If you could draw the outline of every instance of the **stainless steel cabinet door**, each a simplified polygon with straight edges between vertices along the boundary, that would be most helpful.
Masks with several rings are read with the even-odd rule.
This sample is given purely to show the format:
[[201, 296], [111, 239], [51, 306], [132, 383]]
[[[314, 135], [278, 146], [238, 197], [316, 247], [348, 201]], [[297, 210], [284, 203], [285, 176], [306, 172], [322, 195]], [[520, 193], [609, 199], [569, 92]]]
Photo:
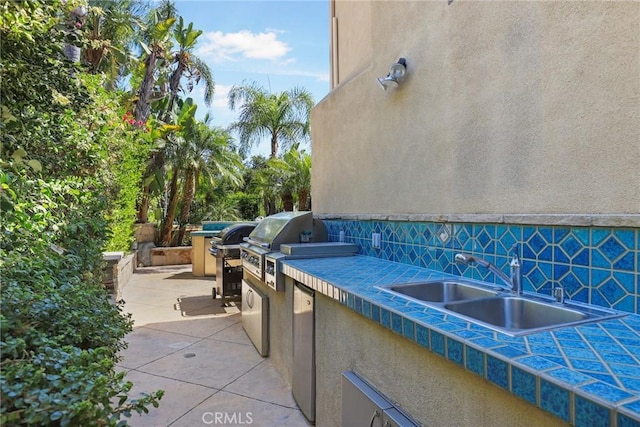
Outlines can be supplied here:
[[260, 354], [260, 355], [267, 357], [269, 348], [268, 331], [268, 297], [263, 294], [257, 289], [250, 285], [246, 280], [242, 280], [242, 324], [245, 331]]
[[293, 314], [293, 377], [292, 392], [296, 402], [307, 419], [311, 422], [315, 422], [315, 350], [314, 291], [296, 282], [294, 289]]

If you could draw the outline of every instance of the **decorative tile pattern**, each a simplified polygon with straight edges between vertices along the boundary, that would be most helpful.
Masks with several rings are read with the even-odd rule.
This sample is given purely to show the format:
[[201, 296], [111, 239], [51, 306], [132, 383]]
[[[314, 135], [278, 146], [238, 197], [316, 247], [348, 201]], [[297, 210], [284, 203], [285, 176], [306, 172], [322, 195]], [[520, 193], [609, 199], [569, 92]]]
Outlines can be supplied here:
[[445, 357], [445, 336], [440, 333], [431, 330], [431, 350], [440, 355]]
[[395, 313], [391, 313], [391, 329], [396, 333], [397, 333], [401, 335], [403, 334], [403, 318], [399, 315]]
[[447, 359], [452, 361], [460, 365], [463, 365], [463, 344], [456, 340], [449, 338], [447, 340]]
[[380, 323], [384, 326], [388, 328], [391, 328], [391, 314], [388, 310], [382, 309], [381, 310], [381, 318]]
[[[528, 226], [501, 224], [436, 223], [422, 222], [380, 221], [349, 221], [325, 220], [330, 240], [337, 241], [341, 230], [345, 232], [346, 242], [358, 244], [360, 254], [492, 282], [498, 281], [494, 275], [486, 269], [475, 266], [465, 266], [455, 263], [454, 256], [456, 252], [467, 252], [484, 258], [504, 270], [508, 270], [509, 252], [514, 243], [519, 245], [524, 264], [523, 273], [523, 283], [525, 290], [550, 294], [553, 286], [562, 285], [568, 298], [582, 302], [591, 303], [634, 313], [640, 313], [640, 230], [631, 228], [619, 228], [548, 226]], [[383, 244], [382, 249], [372, 249], [371, 244], [371, 232], [380, 232]]]
[[575, 427], [608, 427], [610, 424], [610, 411], [606, 408], [598, 404], [580, 396], [576, 396], [575, 401]]
[[475, 373], [484, 377], [485, 373], [484, 360], [484, 353], [474, 348], [469, 346], [465, 346], [465, 354], [466, 356], [465, 365], [467, 369]]
[[541, 408], [551, 413], [568, 422], [570, 422], [570, 392], [550, 382], [543, 380], [541, 380], [540, 390]]
[[[451, 278], [447, 273], [373, 257], [356, 256], [350, 257], [286, 260], [283, 273], [307, 284], [366, 317], [370, 317], [382, 326], [487, 379], [495, 384], [532, 403], [536, 400], [539, 407], [569, 422], [580, 424], [589, 418], [577, 414], [578, 407], [597, 419], [608, 410], [620, 426], [639, 426], [640, 418], [640, 316], [632, 315], [616, 319], [519, 337], [510, 337], [444, 312], [391, 294], [378, 288], [379, 285]], [[565, 239], [572, 235], [563, 231], [558, 234]], [[438, 239], [438, 229], [434, 229], [432, 239]], [[452, 228], [451, 233], [455, 236], [459, 228]], [[508, 230], [495, 231], [504, 235]], [[539, 233], [546, 239], [549, 234]], [[585, 237], [573, 234], [576, 239]]]
[[402, 318], [402, 332], [403, 336], [412, 340], [415, 340], [415, 326], [414, 322], [406, 318]]
[[380, 317], [380, 307], [374, 304], [372, 304], [371, 309], [371, 318], [372, 320], [377, 322], [381, 322]]
[[623, 405], [617, 415], [618, 427], [640, 427], [640, 400], [636, 400], [632, 402], [624, 405]]
[[627, 416], [622, 413], [618, 413], [617, 416], [617, 426], [620, 427], [640, 427], [640, 422], [635, 420], [630, 417]]
[[416, 327], [416, 342], [422, 346], [428, 348], [429, 348], [429, 330], [425, 327], [421, 325], [417, 324]]
[[505, 389], [509, 389], [508, 368], [508, 364], [501, 360], [492, 356], [487, 356], [487, 379], [497, 385]]
[[536, 377], [533, 375], [521, 369], [513, 367], [512, 370], [512, 380], [511, 391], [516, 395], [526, 400], [535, 405], [537, 404]]
[[549, 371], [546, 374], [551, 377], [557, 379], [561, 380], [569, 384], [574, 385], [588, 382], [592, 382], [593, 380], [590, 376], [586, 375], [580, 373], [567, 368], [562, 367], [558, 369]]
[[627, 392], [620, 389], [601, 382], [596, 382], [579, 387], [579, 389], [589, 392], [603, 399], [612, 403], [616, 403], [630, 398], [634, 396], [633, 394]]
[[519, 359], [518, 360], [519, 363], [537, 371], [543, 371], [548, 370], [553, 368], [554, 369], [559, 367], [559, 365], [545, 358], [538, 356], [534, 355]]

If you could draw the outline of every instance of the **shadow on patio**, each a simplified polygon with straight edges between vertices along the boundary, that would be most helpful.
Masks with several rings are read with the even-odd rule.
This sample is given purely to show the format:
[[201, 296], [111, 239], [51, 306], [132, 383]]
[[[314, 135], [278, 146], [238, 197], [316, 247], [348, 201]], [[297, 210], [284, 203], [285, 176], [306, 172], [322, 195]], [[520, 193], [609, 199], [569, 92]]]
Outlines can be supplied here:
[[249, 424], [257, 426], [308, 426], [292, 398], [290, 388], [269, 360], [260, 356], [247, 337], [242, 327], [239, 303], [232, 304], [228, 307], [222, 307], [220, 301], [211, 299], [211, 289], [215, 283], [214, 279], [192, 277], [190, 265], [160, 268], [154, 267], [138, 270], [124, 288], [125, 311], [131, 313], [135, 323], [133, 331], [127, 336], [128, 348], [122, 352], [123, 359], [119, 364], [120, 368], [127, 371], [127, 378], [134, 383], [131, 395], [163, 389], [165, 393], [158, 408], [150, 408], [150, 413], [142, 416], [134, 415], [128, 420], [131, 426], [173, 426], [236, 425]]

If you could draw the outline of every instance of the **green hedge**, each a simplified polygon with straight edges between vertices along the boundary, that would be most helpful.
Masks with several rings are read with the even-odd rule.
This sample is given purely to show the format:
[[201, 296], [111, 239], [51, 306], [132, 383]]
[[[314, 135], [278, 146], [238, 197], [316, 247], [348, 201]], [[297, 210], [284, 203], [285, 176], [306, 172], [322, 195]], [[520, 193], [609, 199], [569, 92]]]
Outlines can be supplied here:
[[[85, 76], [79, 68], [65, 60], [61, 48], [66, 38], [60, 23], [63, 4], [56, 1], [2, 2], [0, 6], [0, 37], [2, 44], [0, 75], [2, 90], [0, 132], [3, 136], [0, 163], [0, 273], [2, 280], [0, 299], [0, 390], [0, 425], [122, 425], [120, 418], [156, 405], [163, 392], [154, 392], [133, 400], [126, 395], [133, 385], [115, 370], [119, 350], [125, 347], [125, 337], [132, 327], [131, 319], [122, 313], [121, 305], [112, 303], [102, 284], [103, 252], [110, 241], [117, 247], [129, 246], [134, 215], [128, 216], [136, 196], [136, 163], [146, 157], [144, 135], [125, 126], [116, 95], [102, 90], [99, 76]], [[125, 224], [121, 230], [111, 230], [113, 223]], [[130, 179], [123, 186], [120, 179]]]

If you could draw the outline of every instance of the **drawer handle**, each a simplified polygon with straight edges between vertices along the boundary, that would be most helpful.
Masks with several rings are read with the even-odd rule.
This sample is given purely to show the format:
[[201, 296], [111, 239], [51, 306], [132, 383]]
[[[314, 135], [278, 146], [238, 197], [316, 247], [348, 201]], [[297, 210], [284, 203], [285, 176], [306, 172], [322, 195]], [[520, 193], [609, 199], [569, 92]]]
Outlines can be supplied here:
[[249, 289], [247, 292], [246, 296], [247, 301], [247, 305], [249, 308], [253, 308], [254, 302], [253, 290]]
[[376, 418], [380, 416], [380, 413], [377, 408], [372, 415], [372, 416], [369, 427], [373, 427], [373, 424]]

